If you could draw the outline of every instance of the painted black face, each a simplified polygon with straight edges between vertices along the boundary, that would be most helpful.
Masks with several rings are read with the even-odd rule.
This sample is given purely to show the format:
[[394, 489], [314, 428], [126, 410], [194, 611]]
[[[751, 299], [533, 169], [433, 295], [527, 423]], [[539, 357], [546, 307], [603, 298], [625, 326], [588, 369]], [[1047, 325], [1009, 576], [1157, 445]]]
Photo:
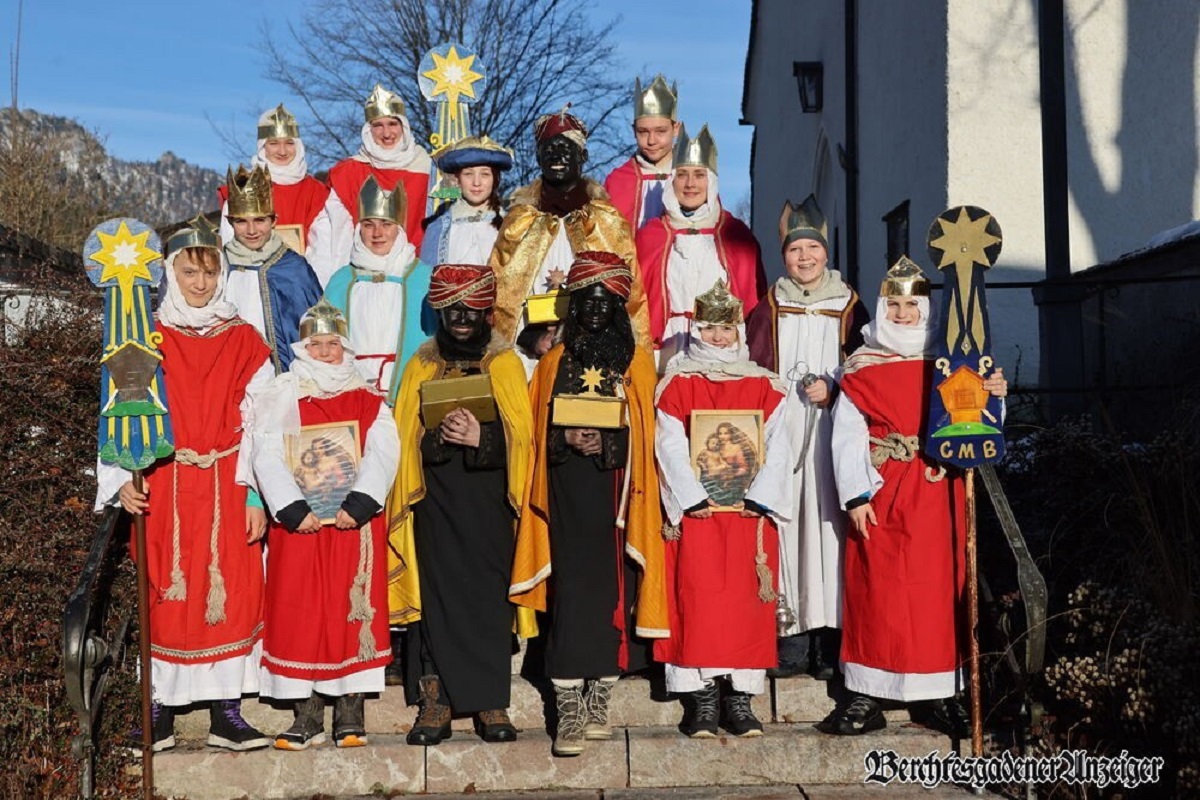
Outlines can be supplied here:
[[539, 144], [537, 148], [537, 160], [542, 173], [542, 179], [550, 185], [560, 187], [569, 187], [580, 180], [584, 163], [586, 159], [583, 150], [574, 142], [561, 134]]
[[577, 322], [582, 329], [590, 333], [597, 333], [607, 328], [612, 322], [618, 299], [601, 284], [595, 284], [573, 294], [571, 300], [571, 308]]
[[471, 309], [460, 302], [440, 310], [441, 325], [454, 341], [467, 342], [481, 333], [485, 320], [485, 314], [484, 310]]

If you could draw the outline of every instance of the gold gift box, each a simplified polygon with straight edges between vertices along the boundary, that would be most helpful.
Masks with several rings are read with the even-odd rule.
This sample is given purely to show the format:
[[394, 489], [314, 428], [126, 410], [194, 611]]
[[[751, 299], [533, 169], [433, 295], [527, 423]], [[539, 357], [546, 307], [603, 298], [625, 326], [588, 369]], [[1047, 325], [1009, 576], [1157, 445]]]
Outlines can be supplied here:
[[497, 412], [489, 376], [485, 374], [425, 381], [419, 388], [422, 420], [426, 429], [436, 428], [450, 412], [458, 408], [467, 409], [481, 424], [496, 421]]
[[618, 397], [611, 397], [592, 394], [558, 394], [553, 397], [552, 416], [552, 423], [559, 426], [570, 427], [583, 427], [609, 429], [618, 429], [626, 427], [626, 399]]
[[556, 290], [548, 293], [530, 295], [526, 300], [526, 321], [528, 325], [554, 323], [562, 321], [567, 316], [569, 301], [569, 293], [564, 290]]

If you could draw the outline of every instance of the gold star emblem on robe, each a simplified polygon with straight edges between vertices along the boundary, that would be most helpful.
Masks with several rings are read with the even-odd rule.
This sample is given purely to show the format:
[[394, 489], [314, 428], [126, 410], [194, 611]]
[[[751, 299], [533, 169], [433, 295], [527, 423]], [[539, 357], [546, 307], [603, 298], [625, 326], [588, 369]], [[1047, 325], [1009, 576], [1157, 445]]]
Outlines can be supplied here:
[[604, 375], [603, 370], [595, 367], [588, 367], [583, 372], [580, 378], [582, 384], [587, 394], [596, 394], [604, 379]]
[[548, 289], [552, 291], [560, 289], [564, 286], [567, 278], [566, 272], [560, 268], [554, 268], [548, 273], [547, 280]]

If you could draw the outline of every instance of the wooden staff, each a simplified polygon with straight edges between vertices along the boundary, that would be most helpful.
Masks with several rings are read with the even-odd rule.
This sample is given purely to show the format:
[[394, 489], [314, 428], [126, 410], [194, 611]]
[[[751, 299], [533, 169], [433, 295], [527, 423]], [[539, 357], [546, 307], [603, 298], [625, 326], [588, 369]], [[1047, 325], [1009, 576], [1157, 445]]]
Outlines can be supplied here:
[[[154, 794], [153, 765], [153, 731], [150, 642], [149, 585], [145, 520], [144, 514], [133, 514], [137, 578], [139, 633], [139, 659], [141, 676], [143, 797], [147, 800], [153, 800]], [[144, 492], [143, 472], [135, 469], [132, 474], [133, 488], [140, 493]]]
[[965, 473], [965, 501], [967, 521], [966, 550], [966, 572], [969, 636], [969, 673], [971, 706], [972, 756], [979, 757], [983, 752], [983, 731], [982, 718], [980, 652], [978, 633], [979, 618], [977, 552], [976, 504], [974, 484], [975, 468], [966, 468]]

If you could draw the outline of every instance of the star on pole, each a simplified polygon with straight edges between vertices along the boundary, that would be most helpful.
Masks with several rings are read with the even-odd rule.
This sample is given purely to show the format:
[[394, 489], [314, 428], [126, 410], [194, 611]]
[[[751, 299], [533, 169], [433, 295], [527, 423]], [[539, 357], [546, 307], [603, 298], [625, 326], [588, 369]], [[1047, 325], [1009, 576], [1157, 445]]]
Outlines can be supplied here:
[[91, 259], [103, 267], [99, 280], [101, 284], [110, 280], [116, 280], [119, 292], [124, 318], [131, 318], [133, 314], [133, 287], [136, 280], [142, 279], [149, 283], [153, 280], [148, 266], [163, 256], [146, 245], [152, 232], [149, 228], [137, 234], [131, 232], [123, 220], [114, 235], [97, 230], [96, 234], [101, 246], [97, 252], [91, 255]]
[[[967, 320], [974, 266], [978, 265], [986, 269], [992, 265], [986, 253], [987, 248], [1002, 242], [1000, 238], [985, 230], [992, 219], [989, 213], [972, 222], [965, 207], [960, 207], [958, 218], [952, 222], [945, 219], [939, 219], [942, 235], [936, 239], [930, 240], [930, 246], [942, 250], [941, 262], [936, 266], [940, 270], [953, 265], [957, 277], [959, 314], [964, 324], [970, 328], [977, 347], [983, 347], [983, 318], [976, 314], [974, 319]], [[958, 321], [952, 318], [947, 327], [948, 344], [953, 347], [951, 340], [957, 338], [959, 330]], [[964, 339], [961, 346], [964, 353], [970, 352], [971, 342]]]
[[472, 68], [476, 55], [472, 54], [465, 57], [460, 57], [455, 47], [451, 46], [444, 57], [436, 52], [429, 53], [435, 65], [433, 69], [423, 72], [423, 76], [434, 82], [434, 86], [429, 95], [430, 99], [444, 95], [448, 103], [453, 104], [457, 103], [460, 95], [475, 98], [473, 84], [484, 77], [481, 73], [475, 72]]

